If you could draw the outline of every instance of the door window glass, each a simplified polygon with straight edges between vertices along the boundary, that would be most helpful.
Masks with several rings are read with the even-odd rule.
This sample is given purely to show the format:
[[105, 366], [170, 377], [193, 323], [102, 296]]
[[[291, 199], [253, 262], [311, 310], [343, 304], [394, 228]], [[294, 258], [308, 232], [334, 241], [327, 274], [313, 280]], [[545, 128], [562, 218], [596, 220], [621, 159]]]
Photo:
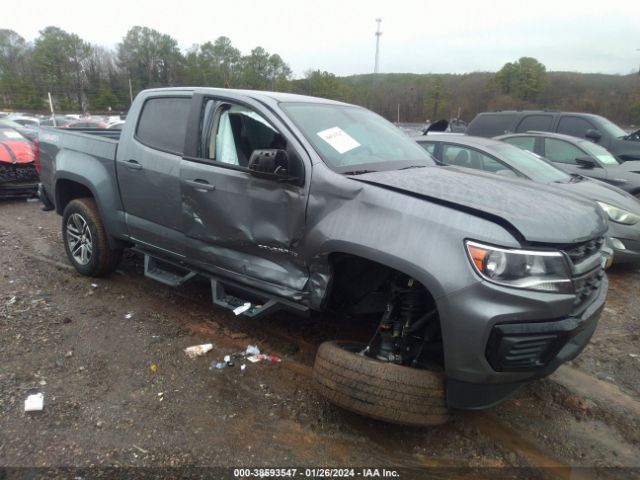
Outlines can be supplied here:
[[139, 141], [149, 147], [179, 155], [183, 154], [188, 117], [191, 101], [191, 97], [162, 97], [148, 99], [145, 103], [137, 125], [136, 137]]
[[418, 142], [419, 145], [426, 150], [429, 154], [434, 155], [435, 149], [436, 144], [432, 142]]
[[551, 138], [544, 138], [545, 146], [545, 156], [548, 160], [568, 164], [576, 164], [576, 158], [585, 156], [584, 152], [579, 149], [568, 142]]
[[517, 137], [514, 137], [503, 139], [503, 141], [527, 151], [534, 152], [535, 142], [535, 137], [521, 136]]
[[[228, 164], [246, 167], [253, 151], [263, 149], [287, 149], [286, 141], [270, 123], [257, 113], [243, 106], [228, 104], [221, 104], [211, 113], [212, 119], [204, 122], [203, 140], [204, 148], [203, 156], [208, 159]], [[205, 110], [205, 115], [214, 109], [209, 107], [214, 101], [210, 101]]]
[[547, 115], [528, 115], [522, 120], [516, 129], [516, 132], [541, 131], [550, 131], [553, 116]]
[[561, 118], [558, 127], [558, 133], [560, 133], [580, 138], [584, 138], [587, 130], [595, 128], [591, 123], [583, 119], [578, 117], [569, 116], [565, 116]]

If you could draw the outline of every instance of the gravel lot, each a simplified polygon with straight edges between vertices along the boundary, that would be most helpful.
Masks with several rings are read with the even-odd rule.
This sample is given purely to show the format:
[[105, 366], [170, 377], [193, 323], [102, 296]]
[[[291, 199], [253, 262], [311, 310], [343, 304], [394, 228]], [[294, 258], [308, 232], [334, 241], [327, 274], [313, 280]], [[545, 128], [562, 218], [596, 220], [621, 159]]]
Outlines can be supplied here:
[[[143, 277], [141, 257], [128, 253], [119, 272], [106, 279], [81, 278], [68, 264], [62, 247], [59, 215], [41, 211], [37, 202], [0, 202], [0, 467], [56, 467], [135, 466], [143, 467], [330, 466], [438, 468], [451, 473], [450, 467], [478, 468], [459, 472], [459, 478], [494, 477], [496, 467], [544, 467], [548, 470], [517, 470], [533, 478], [631, 478], [640, 473], [640, 271], [620, 268], [610, 271], [611, 288], [608, 303], [593, 341], [578, 359], [489, 412], [454, 412], [450, 423], [436, 428], [414, 429], [392, 426], [351, 414], [329, 405], [314, 392], [310, 374], [315, 350], [322, 340], [357, 335], [357, 324], [346, 329], [338, 320], [319, 315], [307, 319], [279, 313], [256, 321], [237, 317], [212, 305], [207, 284], [195, 282], [173, 290]], [[250, 363], [241, 372], [239, 358], [232, 368], [210, 370], [210, 363], [247, 347], [255, 343], [264, 351], [284, 358], [282, 364]], [[24, 400], [32, 389], [44, 393], [44, 412], [24, 413]], [[183, 351], [184, 347], [208, 342], [215, 346], [206, 356], [191, 360]]]

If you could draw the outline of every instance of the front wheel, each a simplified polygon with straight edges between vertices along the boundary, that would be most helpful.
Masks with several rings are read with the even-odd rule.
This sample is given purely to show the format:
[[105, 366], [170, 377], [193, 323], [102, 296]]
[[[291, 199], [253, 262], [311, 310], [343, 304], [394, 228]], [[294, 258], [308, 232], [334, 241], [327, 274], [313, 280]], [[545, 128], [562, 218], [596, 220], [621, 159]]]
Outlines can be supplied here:
[[331, 402], [336, 405], [356, 413], [392, 423], [415, 426], [430, 426], [445, 423], [448, 419], [449, 413], [446, 405], [443, 375], [439, 372], [403, 366], [383, 361], [361, 354], [366, 345], [361, 343], [332, 341], [323, 343], [319, 348], [315, 361], [313, 374], [319, 392]]
[[108, 242], [108, 237], [94, 199], [90, 198], [80, 198], [71, 201], [64, 210], [62, 228], [63, 241], [68, 258], [76, 270], [83, 275], [95, 277], [106, 275], [116, 270], [121, 258], [121, 250], [111, 249]]

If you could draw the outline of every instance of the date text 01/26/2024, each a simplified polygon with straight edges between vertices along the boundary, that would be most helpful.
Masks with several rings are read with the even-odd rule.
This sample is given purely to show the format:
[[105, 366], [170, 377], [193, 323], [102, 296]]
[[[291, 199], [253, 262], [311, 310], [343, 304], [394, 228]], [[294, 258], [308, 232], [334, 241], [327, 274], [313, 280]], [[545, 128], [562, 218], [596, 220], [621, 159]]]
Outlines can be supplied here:
[[349, 468], [250, 468], [238, 468], [233, 471], [234, 478], [293, 478], [297, 477], [306, 478], [376, 478], [399, 478], [400, 476], [398, 471], [390, 469], [378, 468], [363, 468], [359, 469]]

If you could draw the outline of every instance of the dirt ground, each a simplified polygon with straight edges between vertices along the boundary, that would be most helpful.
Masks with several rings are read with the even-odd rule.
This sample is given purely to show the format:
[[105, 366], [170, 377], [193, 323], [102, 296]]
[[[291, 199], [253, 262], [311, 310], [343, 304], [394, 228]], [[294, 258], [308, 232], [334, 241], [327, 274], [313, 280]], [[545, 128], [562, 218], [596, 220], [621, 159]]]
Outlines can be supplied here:
[[[3, 467], [182, 467], [186, 466], [263, 467], [425, 467], [461, 478], [492, 478], [506, 467], [516, 467], [514, 478], [564, 478], [633, 478], [640, 475], [640, 270], [614, 268], [609, 273], [611, 284], [608, 303], [593, 340], [580, 357], [492, 410], [480, 412], [453, 411], [449, 424], [423, 429], [397, 427], [363, 418], [329, 405], [315, 393], [310, 374], [316, 347], [326, 339], [339, 338], [354, 327], [320, 315], [304, 318], [278, 313], [257, 321], [235, 316], [212, 305], [207, 283], [194, 282], [173, 290], [144, 277], [140, 255], [127, 254], [120, 270], [109, 278], [95, 280], [80, 276], [68, 265], [61, 240], [59, 215], [41, 211], [37, 202], [0, 202], [0, 479]], [[211, 369], [210, 364], [251, 344], [284, 360], [281, 364], [249, 363], [241, 370], [241, 358], [229, 369]], [[44, 393], [44, 411], [25, 414], [23, 401], [32, 390]], [[202, 358], [190, 359], [182, 350], [189, 345], [213, 342], [214, 349]]]

